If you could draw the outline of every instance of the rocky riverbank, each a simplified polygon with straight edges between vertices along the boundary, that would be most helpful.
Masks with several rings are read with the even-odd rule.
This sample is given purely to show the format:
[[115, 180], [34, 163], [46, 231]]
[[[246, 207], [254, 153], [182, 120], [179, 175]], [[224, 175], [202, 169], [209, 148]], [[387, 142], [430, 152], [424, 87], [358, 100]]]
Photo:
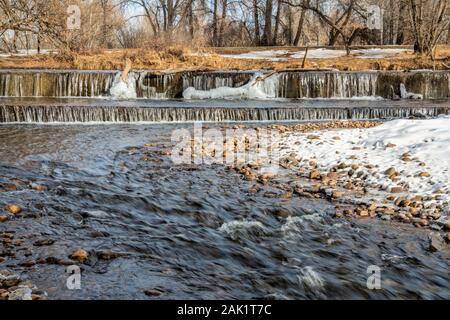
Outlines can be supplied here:
[[[377, 218], [387, 221], [409, 223], [420, 228], [427, 228], [437, 233], [430, 233], [430, 250], [450, 249], [444, 242], [450, 242], [450, 207], [449, 170], [445, 155], [448, 151], [449, 126], [450, 118], [441, 118], [432, 120], [399, 120], [382, 124], [375, 122], [333, 122], [284, 126], [276, 125], [271, 127], [280, 133], [278, 144], [281, 169], [274, 173], [261, 173], [261, 167], [256, 163], [238, 164], [232, 168], [243, 174], [246, 180], [255, 181], [255, 186], [248, 191], [254, 193], [263, 192], [265, 185], [274, 185], [283, 190], [278, 196], [287, 199], [297, 196], [313, 199], [318, 198], [327, 199], [335, 204], [336, 208], [335, 218]], [[242, 138], [249, 146], [253, 143], [248, 136]]]
[[[46, 293], [38, 289], [32, 282], [23, 280], [20, 275], [12, 273], [7, 270], [0, 270], [0, 300], [46, 300]], [[3, 234], [3, 239], [6, 239]], [[2, 260], [0, 256], [0, 263]]]

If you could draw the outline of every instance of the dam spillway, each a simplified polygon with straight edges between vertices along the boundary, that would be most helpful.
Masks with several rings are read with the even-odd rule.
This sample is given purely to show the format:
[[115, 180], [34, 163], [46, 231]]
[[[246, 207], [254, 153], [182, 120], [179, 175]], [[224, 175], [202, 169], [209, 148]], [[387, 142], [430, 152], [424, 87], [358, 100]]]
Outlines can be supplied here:
[[[299, 99], [328, 99], [332, 98], [347, 99], [357, 97], [378, 97], [390, 99], [401, 95], [400, 88], [402, 83], [409, 92], [422, 95], [424, 99], [450, 99], [450, 71], [423, 71], [407, 72], [391, 71], [365, 71], [353, 72], [331, 71], [281, 71], [272, 76], [261, 85], [261, 90], [276, 98]], [[88, 97], [95, 98], [108, 96], [115, 79], [120, 75], [117, 71], [51, 70], [21, 70], [0, 70], [0, 97]], [[209, 90], [221, 87], [239, 87], [247, 83], [258, 71], [226, 71], [202, 72], [198, 71], [172, 72], [135, 71], [130, 74], [135, 84], [137, 97], [144, 99], [167, 99], [182, 98], [184, 90], [189, 87], [199, 90]]]
[[354, 120], [367, 120], [390, 119], [417, 117], [433, 117], [450, 114], [450, 103], [443, 101], [349, 101], [341, 100], [265, 102], [251, 101], [243, 102], [221, 101], [204, 101], [187, 103], [183, 101], [153, 101], [121, 102], [108, 100], [70, 99], [47, 99], [43, 101], [39, 99], [8, 99], [2, 98], [0, 102], [0, 123], [103, 123], [190, 122], [200, 121], [211, 122], [295, 121]]

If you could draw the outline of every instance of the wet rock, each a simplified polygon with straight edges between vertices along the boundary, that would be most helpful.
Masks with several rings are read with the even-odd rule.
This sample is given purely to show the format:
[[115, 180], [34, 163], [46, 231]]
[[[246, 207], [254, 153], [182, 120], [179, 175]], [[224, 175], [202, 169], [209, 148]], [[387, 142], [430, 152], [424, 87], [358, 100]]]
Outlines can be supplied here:
[[107, 250], [105, 251], [100, 251], [96, 253], [98, 258], [102, 260], [106, 260], [107, 261], [119, 258], [127, 255], [126, 253], [116, 252], [115, 252]]
[[8, 300], [32, 300], [32, 291], [29, 287], [25, 286], [22, 286], [9, 293], [8, 298]]
[[75, 251], [69, 257], [73, 260], [79, 261], [77, 262], [83, 263], [87, 261], [89, 257], [89, 256], [88, 252], [82, 249], [79, 249]]
[[344, 196], [344, 192], [338, 191], [333, 191], [332, 196], [333, 199], [338, 199], [343, 197]]
[[47, 191], [48, 189], [48, 187], [44, 185], [34, 184], [36, 183], [31, 183], [29, 187], [34, 190], [39, 191]]
[[20, 276], [12, 274], [6, 270], [0, 270], [0, 287], [7, 288], [13, 287], [18, 285], [21, 281]]
[[60, 261], [60, 259], [56, 257], [50, 256], [48, 257], [47, 257], [42, 261], [40, 260], [36, 263], [45, 264], [43, 263], [49, 264], [58, 265]]
[[307, 139], [312, 140], [319, 140], [320, 138], [320, 136], [318, 135], [311, 134], [307, 136]]
[[144, 293], [146, 296], [153, 297], [157, 297], [162, 295], [162, 292], [158, 290], [154, 289], [147, 289], [149, 290], [145, 290]]
[[49, 246], [55, 243], [55, 240], [51, 239], [40, 239], [42, 240], [38, 240], [33, 243], [34, 246], [42, 247], [43, 246]]
[[432, 232], [434, 233], [430, 233], [428, 237], [429, 241], [429, 251], [434, 252], [443, 250], [443, 249], [445, 245], [443, 237], [438, 233], [436, 232]]
[[14, 215], [19, 214], [22, 210], [18, 205], [14, 204], [7, 204], [5, 208], [10, 214]]
[[14, 184], [2, 184], [4, 185], [0, 185], [0, 188], [4, 190], [1, 191], [11, 192], [12, 191], [17, 191], [17, 186]]
[[350, 216], [353, 215], [354, 211], [351, 209], [347, 209], [343, 212], [346, 216]]
[[4, 215], [0, 215], [0, 223], [6, 222], [8, 220], [8, 216]]
[[336, 210], [335, 214], [335, 218], [342, 218], [344, 215], [342, 211], [338, 210]]
[[385, 146], [388, 148], [393, 148], [397, 147], [397, 145], [392, 143], [389, 143]]
[[36, 262], [34, 261], [25, 261], [27, 262], [23, 262], [19, 264], [20, 266], [28, 268], [32, 267], [36, 265]]

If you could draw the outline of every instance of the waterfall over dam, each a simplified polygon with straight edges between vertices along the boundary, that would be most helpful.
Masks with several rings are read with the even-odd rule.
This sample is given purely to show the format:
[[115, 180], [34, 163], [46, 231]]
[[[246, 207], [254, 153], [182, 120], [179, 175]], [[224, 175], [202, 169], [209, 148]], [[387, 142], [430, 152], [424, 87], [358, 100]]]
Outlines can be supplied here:
[[446, 102], [414, 101], [368, 101], [364, 102], [356, 101], [343, 101], [325, 100], [321, 101], [275, 102], [258, 103], [257, 101], [244, 103], [224, 101], [186, 103], [182, 101], [138, 102], [133, 104], [110, 101], [65, 101], [53, 100], [40, 103], [38, 99], [34, 101], [27, 101], [2, 98], [0, 102], [0, 123], [130, 123], [153, 122], [192, 122], [196, 121], [219, 122], [266, 121], [310, 121], [333, 120], [367, 120], [418, 117], [433, 117], [450, 114], [450, 104]]
[[[408, 91], [421, 95], [426, 99], [450, 99], [450, 72], [444, 71], [420, 71], [412, 72], [382, 71], [345, 72], [335, 71], [283, 71], [271, 76], [261, 86], [263, 91], [277, 98], [302, 99], [329, 98], [379, 97], [390, 99], [400, 95], [400, 85], [404, 84]], [[109, 91], [119, 72], [113, 71], [42, 70], [1, 70], [0, 75], [0, 97], [104, 97], [109, 95]], [[137, 98], [164, 99], [182, 98], [184, 90], [190, 86], [198, 90], [209, 90], [221, 87], [239, 87], [249, 82], [255, 72], [246, 71], [240, 72], [186, 72], [158, 73], [150, 71], [136, 71], [131, 73], [131, 77], [136, 83]]]

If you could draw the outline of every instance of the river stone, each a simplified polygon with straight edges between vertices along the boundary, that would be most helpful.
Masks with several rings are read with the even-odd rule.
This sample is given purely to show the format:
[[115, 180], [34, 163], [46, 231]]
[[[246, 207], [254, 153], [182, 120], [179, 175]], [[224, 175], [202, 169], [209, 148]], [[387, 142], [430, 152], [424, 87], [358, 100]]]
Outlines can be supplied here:
[[310, 175], [310, 179], [319, 180], [321, 177], [321, 173], [317, 170], [315, 170], [311, 172]]
[[18, 205], [14, 204], [9, 204], [7, 205], [6, 205], [5, 209], [10, 213], [13, 215], [19, 214], [22, 210]]
[[32, 290], [28, 287], [27, 287], [23, 286], [25, 287], [20, 287], [13, 291], [9, 293], [8, 298], [8, 300], [32, 300]]
[[78, 261], [82, 263], [86, 262], [88, 260], [89, 256], [88, 252], [82, 249], [78, 249], [71, 254], [70, 258], [74, 260]]
[[432, 232], [434, 233], [430, 233], [428, 237], [429, 241], [429, 251], [434, 252], [443, 250], [445, 243], [444, 245], [444, 240], [442, 236], [438, 233], [436, 232]]
[[392, 187], [390, 190], [391, 193], [400, 193], [404, 191], [402, 187]]

